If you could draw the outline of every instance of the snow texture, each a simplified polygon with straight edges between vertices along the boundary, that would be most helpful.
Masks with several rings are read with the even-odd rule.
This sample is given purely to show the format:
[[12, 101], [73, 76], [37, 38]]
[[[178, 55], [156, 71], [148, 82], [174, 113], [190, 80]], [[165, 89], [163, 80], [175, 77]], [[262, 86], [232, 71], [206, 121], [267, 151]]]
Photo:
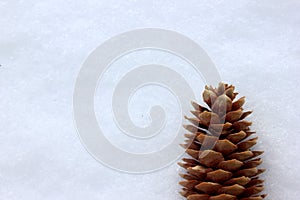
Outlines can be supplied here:
[[[173, 30], [181, 33], [196, 41], [204, 48], [216, 65], [224, 81], [235, 85], [240, 94], [247, 96], [246, 108], [255, 110], [250, 119], [254, 122], [253, 129], [257, 131], [260, 141], [256, 148], [265, 150], [263, 167], [268, 170], [263, 176], [266, 181], [266, 192], [271, 200], [298, 200], [300, 195], [300, 147], [299, 143], [300, 127], [300, 107], [298, 103], [300, 96], [299, 84], [300, 70], [300, 4], [299, 0], [231, 1], [201, 1], [197, 0], [185, 1], [121, 1], [109, 0], [65, 1], [1, 0], [0, 5], [0, 114], [0, 199], [21, 200], [64, 200], [68, 199], [109, 200], [128, 199], [132, 200], [183, 199], [177, 194], [180, 188], [177, 183], [180, 179], [177, 174], [181, 170], [175, 163], [162, 170], [148, 174], [136, 175], [118, 172], [104, 166], [96, 161], [81, 144], [76, 132], [72, 108], [72, 97], [75, 81], [82, 64], [92, 50], [114, 35], [137, 28], [154, 27]], [[154, 88], [144, 88], [133, 96], [129, 110], [132, 118], [138, 125], [146, 125], [150, 122], [147, 110], [158, 98], [157, 93], [164, 93], [164, 89]], [[126, 146], [126, 138], [115, 132], [111, 120], [106, 119], [107, 123], [105, 128], [114, 133], [107, 136], [115, 145], [133, 152], [151, 152], [163, 147], [173, 135], [171, 129], [166, 132], [168, 137], [160, 136], [160, 140], [139, 143], [131, 142]], [[109, 115], [108, 103], [101, 95], [109, 95], [119, 75], [117, 68], [112, 67], [97, 90], [95, 110], [99, 119]], [[173, 117], [180, 110], [170, 92], [164, 95], [160, 95], [159, 103], [166, 106], [166, 112], [171, 115], [167, 124], [171, 128], [181, 116]], [[197, 97], [199, 101], [204, 83], [201, 78], [197, 77], [186, 67], [182, 73], [199, 93]], [[142, 57], [150, 57], [146, 54], [133, 62], [130, 56], [120, 64], [124, 68], [138, 62], [143, 61]], [[172, 65], [176, 70], [180, 64], [173, 61]], [[147, 101], [141, 100], [141, 96], [148, 96]], [[162, 55], [155, 55], [158, 62]], [[150, 98], [154, 90], [156, 94]]]

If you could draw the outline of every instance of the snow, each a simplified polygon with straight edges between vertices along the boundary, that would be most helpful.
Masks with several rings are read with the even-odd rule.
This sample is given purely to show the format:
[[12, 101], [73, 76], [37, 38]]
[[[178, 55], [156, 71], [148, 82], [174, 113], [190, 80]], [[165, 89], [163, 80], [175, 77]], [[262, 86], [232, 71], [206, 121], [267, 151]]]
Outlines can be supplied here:
[[[89, 199], [130, 200], [183, 199], [177, 194], [180, 189], [177, 183], [180, 179], [177, 173], [182, 170], [175, 163], [159, 171], [139, 175], [119, 172], [106, 167], [94, 159], [85, 149], [78, 138], [73, 117], [73, 92], [76, 79], [82, 64], [89, 54], [104, 41], [115, 35], [138, 28], [153, 27], [173, 30], [185, 35], [200, 44], [214, 62], [222, 78], [226, 82], [234, 84], [239, 92], [247, 97], [246, 108], [255, 110], [250, 118], [259, 137], [259, 143], [255, 149], [265, 150], [263, 167], [268, 171], [262, 176], [266, 181], [265, 186], [268, 199], [278, 200], [282, 199], [297, 200], [299, 196], [300, 175], [299, 136], [300, 107], [298, 102], [300, 95], [298, 87], [300, 72], [299, 68], [300, 62], [300, 4], [298, 0], [234, 1], [133, 1], [109, 0], [95, 1], [43, 1], [1, 0], [0, 5], [0, 108], [1, 112], [0, 119], [0, 199], [22, 200], [49, 199]], [[164, 93], [164, 89], [155, 87], [151, 89], [146, 87], [137, 92], [132, 98], [129, 109], [131, 118], [138, 125], [144, 126], [150, 122], [148, 110], [153, 104], [158, 103], [165, 106], [168, 119], [165, 134], [149, 141], [132, 141], [119, 133], [111, 120], [106, 119], [105, 130], [114, 132], [106, 137], [118, 147], [130, 152], [152, 152], [162, 148], [168, 141], [168, 137], [173, 138], [172, 123], [177, 124], [180, 118], [176, 100], [168, 91], [159, 99], [157, 94], [150, 96], [153, 91]], [[120, 61], [107, 72], [96, 95], [97, 102], [95, 110], [98, 118], [103, 118], [110, 115], [109, 96], [117, 78], [121, 76], [116, 66], [130, 66], [144, 61], [153, 62], [148, 53], [135, 55], [140, 56], [136, 61], [132, 55]], [[169, 56], [153, 52], [155, 60], [170, 63], [173, 69], [182, 69], [182, 73], [197, 93], [199, 102], [204, 83], [201, 78], [194, 75], [192, 69]]]

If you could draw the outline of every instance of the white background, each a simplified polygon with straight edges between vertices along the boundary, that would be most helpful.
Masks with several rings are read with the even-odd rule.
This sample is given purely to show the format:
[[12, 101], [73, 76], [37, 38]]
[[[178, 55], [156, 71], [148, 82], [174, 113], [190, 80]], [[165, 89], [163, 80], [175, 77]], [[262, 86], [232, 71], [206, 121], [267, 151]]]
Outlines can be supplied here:
[[[251, 119], [260, 139], [257, 149], [265, 150], [263, 166], [268, 170], [263, 176], [266, 181], [266, 192], [271, 200], [298, 200], [300, 181], [299, 131], [300, 113], [299, 99], [300, 53], [300, 4], [298, 0], [240, 1], [110, 1], [17, 1], [1, 0], [0, 5], [0, 128], [0, 199], [24, 199], [28, 200], [43, 199], [89, 199], [106, 199], [110, 200], [125, 199], [135, 200], [182, 199], [178, 194], [180, 188], [177, 184], [179, 167], [174, 164], [160, 171], [143, 175], [124, 174], [105, 167], [92, 158], [82, 146], [76, 133], [72, 112], [72, 96], [75, 82], [82, 63], [93, 49], [112, 36], [135, 28], [154, 27], [174, 30], [187, 36], [199, 43], [207, 52], [216, 65], [224, 81], [234, 84], [240, 93], [247, 96], [246, 108], [255, 110]], [[150, 119], [140, 117], [148, 114], [146, 109], [137, 109], [132, 103], [134, 117], [141, 125]], [[204, 82], [191, 75], [188, 78], [191, 83], [200, 83], [192, 87], [199, 92], [199, 101]], [[124, 144], [116, 136], [107, 136], [120, 147]], [[109, 93], [111, 87], [104, 84], [104, 94]], [[137, 151], [153, 150], [151, 144]], [[141, 94], [152, 96], [145, 89]], [[100, 102], [96, 109], [102, 110]]]

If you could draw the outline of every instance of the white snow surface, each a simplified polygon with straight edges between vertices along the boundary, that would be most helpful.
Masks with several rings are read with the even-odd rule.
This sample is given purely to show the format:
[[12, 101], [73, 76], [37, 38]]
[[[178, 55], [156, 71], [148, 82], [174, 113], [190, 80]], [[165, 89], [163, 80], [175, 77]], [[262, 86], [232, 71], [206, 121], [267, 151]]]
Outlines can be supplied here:
[[[95, 160], [83, 147], [77, 135], [73, 115], [72, 98], [76, 78], [83, 62], [92, 51], [103, 42], [113, 36], [132, 29], [151, 27], [173, 30], [183, 34], [200, 44], [212, 59], [224, 81], [235, 85], [240, 94], [247, 96], [246, 109], [254, 109], [251, 119], [259, 137], [259, 143], [255, 149], [265, 150], [263, 167], [268, 170], [262, 176], [265, 180], [267, 199], [278, 200], [298, 200], [300, 195], [300, 107], [298, 103], [300, 96], [299, 84], [300, 70], [300, 2], [296, 0], [272, 0], [212, 1], [208, 0], [174, 1], [165, 0], [157, 1], [88, 0], [84, 1], [68, 0], [64, 1], [2, 0], [0, 4], [0, 128], [0, 200], [11, 200], [79, 200], [83, 199], [92, 200], [130, 200], [182, 200], [178, 193], [181, 187], [176, 183], [180, 180], [178, 174], [181, 170], [175, 163], [161, 170], [148, 174], [137, 175], [118, 172], [104, 166]], [[145, 88], [134, 95], [129, 108], [131, 117], [137, 124], [144, 125], [149, 122], [147, 110], [158, 96], [151, 97], [151, 88]], [[115, 133], [106, 137], [115, 145], [133, 152], [150, 152], [162, 147], [168, 142], [168, 138], [163, 137], [155, 142], [158, 146], [149, 145], [144, 141], [140, 146], [133, 142], [128, 146], [124, 137]], [[109, 82], [119, 70], [111, 69], [103, 83], [104, 87], [97, 92], [99, 102], [96, 106], [97, 117], [109, 116], [110, 109], [102, 105], [109, 105], [101, 95], [111, 93], [113, 83]], [[189, 75], [188, 80], [199, 94], [197, 98], [201, 102], [201, 93], [204, 84], [199, 77], [194, 76], [187, 66], [184, 74]], [[158, 101], [163, 105], [179, 109], [171, 94], [167, 93]], [[111, 121], [107, 119], [106, 130], [111, 131], [116, 129]], [[182, 116], [168, 118], [170, 127]], [[148, 96], [149, 102], [139, 102], [139, 96]], [[168, 137], [173, 138], [172, 131], [168, 130]], [[130, 65], [130, 59], [125, 63], [124, 68]], [[155, 91], [164, 93], [162, 89], [155, 88]], [[176, 68], [176, 62], [171, 64]]]

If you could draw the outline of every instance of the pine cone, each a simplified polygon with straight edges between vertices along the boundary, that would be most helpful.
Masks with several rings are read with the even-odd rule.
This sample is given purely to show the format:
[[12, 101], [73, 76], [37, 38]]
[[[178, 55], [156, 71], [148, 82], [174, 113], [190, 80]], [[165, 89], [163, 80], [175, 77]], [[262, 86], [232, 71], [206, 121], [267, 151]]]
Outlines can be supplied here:
[[186, 125], [185, 128], [192, 134], [185, 134], [186, 143], [182, 145], [191, 158], [183, 158], [183, 162], [178, 164], [182, 167], [186, 169], [186, 174], [179, 174], [186, 180], [179, 182], [183, 187], [181, 194], [189, 200], [262, 200], [266, 195], [259, 195], [263, 190], [263, 181], [257, 176], [265, 170], [256, 168], [262, 163], [262, 158], [256, 158], [264, 152], [260, 151], [254, 151], [250, 149], [257, 143], [257, 137], [249, 139], [255, 132], [250, 131], [251, 122], [244, 120], [252, 111], [245, 112], [242, 107], [245, 101], [245, 97], [242, 97], [235, 101], [234, 100], [238, 93], [234, 92], [235, 87], [231, 85], [220, 83], [217, 89], [210, 86], [206, 86], [202, 96], [209, 108], [204, 107], [194, 102], [191, 103], [195, 110], [191, 111], [197, 118], [191, 118], [185, 117], [194, 125]]

